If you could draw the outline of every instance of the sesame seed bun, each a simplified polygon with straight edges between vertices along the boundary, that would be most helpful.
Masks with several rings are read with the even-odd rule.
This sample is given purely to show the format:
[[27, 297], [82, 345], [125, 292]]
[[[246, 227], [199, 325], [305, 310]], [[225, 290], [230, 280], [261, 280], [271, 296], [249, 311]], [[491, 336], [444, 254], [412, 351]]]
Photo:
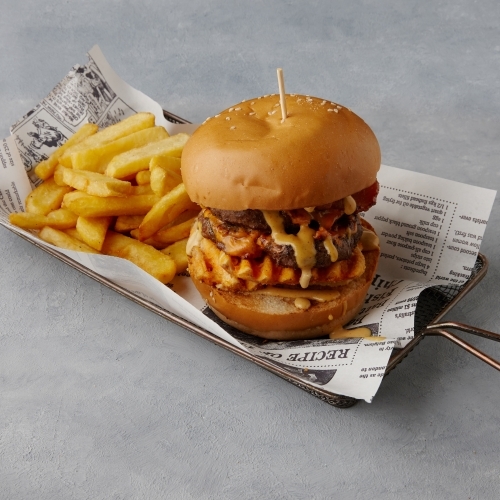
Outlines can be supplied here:
[[247, 100], [224, 111], [208, 120], [196, 130], [185, 146], [182, 156], [182, 175], [188, 194], [193, 201], [205, 206], [228, 210], [260, 209], [265, 210], [286, 210], [328, 204], [366, 188], [374, 183], [381, 163], [380, 147], [372, 130], [361, 118], [347, 108], [322, 99], [301, 95], [286, 95], [287, 116], [283, 124], [278, 94]]

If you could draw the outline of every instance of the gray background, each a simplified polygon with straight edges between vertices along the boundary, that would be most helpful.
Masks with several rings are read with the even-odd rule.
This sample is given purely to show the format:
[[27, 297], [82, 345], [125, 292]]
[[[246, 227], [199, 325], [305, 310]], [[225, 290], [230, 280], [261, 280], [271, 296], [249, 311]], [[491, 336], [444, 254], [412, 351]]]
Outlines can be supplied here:
[[[333, 408], [255, 366], [167, 322], [87, 278], [0, 227], [0, 499], [130, 499], [287, 498], [398, 499], [498, 499], [499, 482], [499, 373], [446, 341], [427, 338], [385, 381], [372, 404], [360, 403], [347, 411]], [[118, 75], [175, 113], [196, 122], [245, 98], [277, 91], [275, 67], [284, 67], [287, 91], [320, 96], [348, 105], [370, 124], [380, 140], [385, 164], [499, 189], [500, 125], [500, 3], [496, 1], [273, 1], [101, 1], [6, 1], [0, 15], [0, 137], [8, 136], [9, 126], [46, 95], [74, 64], [86, 62], [86, 51], [98, 43]], [[486, 279], [451, 313], [451, 318], [495, 331], [499, 329], [498, 285], [500, 278], [500, 206], [497, 198], [482, 248], [491, 265]], [[500, 347], [479, 339], [474, 343], [500, 358]]]

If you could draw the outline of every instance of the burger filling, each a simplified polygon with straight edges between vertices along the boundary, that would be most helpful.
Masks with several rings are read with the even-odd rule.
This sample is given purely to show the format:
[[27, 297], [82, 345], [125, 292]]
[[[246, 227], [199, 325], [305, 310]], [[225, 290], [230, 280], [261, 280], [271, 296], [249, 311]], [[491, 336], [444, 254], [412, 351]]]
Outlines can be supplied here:
[[[213, 274], [219, 274], [212, 268], [220, 266], [234, 279], [221, 280], [225, 289], [248, 289], [255, 286], [276, 285], [300, 285], [305, 288], [312, 284], [323, 286], [335, 286], [364, 273], [364, 260], [357, 246], [364, 232], [359, 214], [375, 204], [379, 187], [377, 181], [371, 186], [348, 197], [326, 205], [290, 210], [273, 211], [252, 209], [237, 211], [204, 208], [200, 214], [192, 238], [203, 238], [209, 242], [204, 245], [206, 253], [219, 253], [215, 261], [208, 259], [208, 272], [199, 272], [203, 282], [220, 282], [220, 275], [216, 280]], [[263, 267], [269, 268], [263, 279], [258, 280]], [[242, 279], [254, 284], [241, 283]], [[241, 270], [249, 267], [251, 272]], [[288, 278], [283, 280], [283, 274]]]

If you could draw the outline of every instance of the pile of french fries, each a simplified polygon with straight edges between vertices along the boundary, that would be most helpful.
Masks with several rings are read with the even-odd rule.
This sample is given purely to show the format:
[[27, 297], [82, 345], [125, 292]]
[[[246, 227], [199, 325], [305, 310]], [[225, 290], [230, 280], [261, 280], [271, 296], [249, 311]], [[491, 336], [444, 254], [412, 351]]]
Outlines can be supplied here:
[[47, 159], [38, 164], [34, 172], [44, 181], [30, 193], [25, 202], [26, 212], [10, 214], [10, 222], [24, 229], [37, 230], [40, 238], [58, 247], [71, 250], [116, 256], [129, 260], [162, 282], [167, 283], [187, 268], [186, 245], [191, 227], [200, 209], [187, 195], [180, 173], [181, 153], [188, 138], [187, 134], [169, 135], [163, 127], [155, 126], [155, 117], [150, 113], [139, 113], [101, 130], [94, 124], [85, 124]]

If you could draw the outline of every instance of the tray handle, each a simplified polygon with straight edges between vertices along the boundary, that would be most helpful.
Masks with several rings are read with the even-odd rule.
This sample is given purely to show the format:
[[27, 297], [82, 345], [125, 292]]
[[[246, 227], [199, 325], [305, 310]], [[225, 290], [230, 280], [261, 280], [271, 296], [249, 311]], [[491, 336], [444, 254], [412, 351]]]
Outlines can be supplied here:
[[449, 331], [446, 329], [453, 329], [499, 342], [500, 342], [500, 334], [495, 333], [468, 325], [456, 322], [443, 322], [430, 325], [422, 332], [422, 336], [441, 336], [449, 340], [494, 368], [500, 371], [500, 363], [496, 360]]

